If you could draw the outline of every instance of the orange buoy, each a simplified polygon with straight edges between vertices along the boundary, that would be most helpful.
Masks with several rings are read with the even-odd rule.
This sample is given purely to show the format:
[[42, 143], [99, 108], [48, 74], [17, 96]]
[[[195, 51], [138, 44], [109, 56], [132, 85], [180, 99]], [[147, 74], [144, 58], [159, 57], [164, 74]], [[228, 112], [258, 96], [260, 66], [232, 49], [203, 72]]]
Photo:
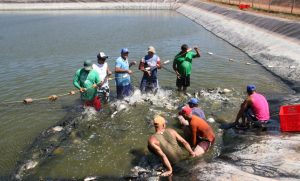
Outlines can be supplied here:
[[33, 99], [31, 98], [27, 98], [23, 100], [24, 105], [25, 104], [29, 104], [33, 102]]
[[71, 91], [70, 90], [69, 95], [75, 95], [76, 92], [75, 91]]
[[58, 98], [58, 96], [54, 95], [52, 95], [47, 98], [51, 101], [56, 101]]

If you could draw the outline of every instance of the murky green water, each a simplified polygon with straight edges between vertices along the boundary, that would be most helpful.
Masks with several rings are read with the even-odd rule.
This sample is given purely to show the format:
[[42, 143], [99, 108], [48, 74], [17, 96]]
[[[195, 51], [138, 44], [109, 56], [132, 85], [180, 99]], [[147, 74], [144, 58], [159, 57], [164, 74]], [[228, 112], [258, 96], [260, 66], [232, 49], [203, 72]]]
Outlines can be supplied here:
[[[101, 50], [110, 55], [109, 64], [111, 68], [122, 47], [129, 47], [131, 60], [138, 60], [145, 54], [146, 48], [150, 45], [154, 46], [162, 60], [171, 60], [179, 50], [181, 44], [187, 43], [191, 46], [199, 46], [202, 51], [202, 57], [194, 60], [191, 82], [190, 93], [203, 89], [220, 87], [234, 90], [228, 105], [208, 98], [203, 98], [202, 105], [207, 114], [213, 113], [221, 115], [227, 119], [232, 120], [243, 96], [244, 88], [249, 82], [257, 85], [259, 91], [268, 94], [286, 93], [290, 90], [279, 80], [259, 66], [246, 65], [245, 62], [254, 63], [248, 56], [205, 30], [200, 26], [173, 11], [51, 11], [47, 12], [0, 12], [0, 80], [3, 84], [0, 88], [0, 102], [22, 100], [26, 97], [37, 98], [67, 92], [73, 89], [72, 78], [76, 70], [81, 67], [84, 60], [89, 58], [95, 60], [97, 52]], [[160, 85], [164, 91], [159, 99], [152, 97], [152, 103], [142, 101], [130, 106], [127, 110], [117, 114], [113, 119], [110, 115], [113, 108], [108, 108], [102, 113], [82, 118], [77, 128], [61, 145], [62, 151], [58, 151], [57, 154], [46, 159], [31, 173], [34, 177], [63, 178], [81, 178], [91, 175], [99, 175], [117, 177], [128, 174], [130, 168], [138, 163], [138, 159], [133, 150], [146, 150], [146, 139], [154, 130], [149, 125], [149, 117], [160, 111], [168, 118], [170, 127], [176, 127], [176, 111], [165, 106], [169, 104], [174, 107], [185, 102], [188, 97], [180, 96], [175, 91], [175, 76], [162, 69], [159, 73]], [[78, 95], [71, 97], [66, 97], [53, 103], [45, 101], [37, 102], [31, 105], [13, 104], [0, 104], [0, 179], [7, 179], [16, 166], [18, 160], [23, 160], [24, 150], [28, 150], [36, 137], [44, 130], [60, 121], [74, 109]], [[134, 66], [133, 85], [138, 86], [142, 74]], [[207, 55], [208, 50], [218, 55], [235, 59], [243, 63], [233, 63], [218, 57]], [[111, 82], [112, 95], [116, 94], [114, 84]], [[136, 99], [146, 99], [137, 94]], [[171, 69], [171, 63], [166, 67]]]

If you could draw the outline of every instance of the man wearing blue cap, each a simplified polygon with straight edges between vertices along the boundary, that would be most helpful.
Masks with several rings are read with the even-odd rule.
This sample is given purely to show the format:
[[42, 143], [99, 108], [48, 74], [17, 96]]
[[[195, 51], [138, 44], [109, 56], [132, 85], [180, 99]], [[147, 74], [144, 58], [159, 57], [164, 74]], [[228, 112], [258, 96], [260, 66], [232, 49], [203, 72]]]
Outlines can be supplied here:
[[[199, 107], [198, 108], [199, 100], [196, 98], [192, 98], [188, 101], [188, 105], [192, 110], [192, 114], [197, 116], [206, 121], [206, 118], [203, 110]], [[189, 125], [188, 121], [184, 119], [184, 117], [180, 114], [179, 114], [178, 118], [181, 125]]]
[[196, 98], [191, 98], [188, 103], [189, 107], [192, 108], [192, 114], [193, 114], [203, 119], [204, 120], [206, 120], [206, 118], [203, 110], [199, 107], [198, 106], [199, 100]]
[[270, 117], [269, 110], [269, 105], [265, 97], [265, 96], [262, 95], [256, 92], [256, 88], [255, 85], [249, 84], [246, 89], [247, 91], [248, 96], [245, 101], [241, 104], [241, 107], [236, 117], [235, 121], [235, 125], [239, 125], [239, 119], [242, 118], [242, 126], [246, 126], [250, 124], [251, 123], [256, 127], [265, 127], [265, 124], [269, 121]]
[[129, 52], [127, 48], [123, 48], [121, 51], [121, 56], [118, 58], [117, 59], [115, 65], [115, 77], [117, 93], [117, 97], [118, 99], [122, 99], [127, 96], [128, 96], [132, 93], [132, 89], [130, 76], [133, 72], [129, 69], [131, 66], [136, 64], [136, 62], [134, 61], [130, 63], [128, 63], [128, 58]]

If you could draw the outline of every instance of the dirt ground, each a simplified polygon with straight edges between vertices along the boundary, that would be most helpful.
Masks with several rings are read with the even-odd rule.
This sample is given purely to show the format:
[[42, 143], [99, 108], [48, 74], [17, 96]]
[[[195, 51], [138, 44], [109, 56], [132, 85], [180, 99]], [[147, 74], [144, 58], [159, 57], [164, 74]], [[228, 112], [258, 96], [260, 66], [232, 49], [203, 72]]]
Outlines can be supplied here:
[[[290, 8], [289, 7], [277, 6], [272, 6], [271, 10], [281, 11], [279, 12], [272, 12], [268, 12], [268, 5], [266, 4], [260, 4], [259, 7], [261, 9], [258, 9], [258, 5], [255, 9], [250, 8], [242, 10], [245, 11], [246, 11], [264, 15], [270, 16], [287, 19], [296, 21], [300, 21], [300, 14], [300, 9], [298, 8], [294, 8], [293, 12], [298, 13], [299, 13], [299, 14], [293, 14], [283, 13], [279, 13], [282, 12], [289, 12], [290, 10]], [[234, 9], [239, 10], [238, 4], [228, 4], [224, 2], [217, 2], [213, 0], [201, 0], [201, 1], [209, 3], [216, 4], [220, 6], [229, 7]], [[241, 4], [248, 4], [250, 3], [246, 2], [241, 1]]]

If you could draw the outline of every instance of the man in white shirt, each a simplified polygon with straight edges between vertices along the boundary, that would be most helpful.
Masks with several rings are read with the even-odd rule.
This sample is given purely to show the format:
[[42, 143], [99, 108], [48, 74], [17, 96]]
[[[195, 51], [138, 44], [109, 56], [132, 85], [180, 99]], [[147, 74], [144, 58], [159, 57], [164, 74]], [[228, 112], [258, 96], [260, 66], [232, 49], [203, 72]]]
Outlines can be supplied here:
[[108, 80], [109, 77], [112, 73], [109, 68], [107, 63], [106, 60], [109, 57], [107, 56], [106, 56], [104, 52], [100, 52], [97, 56], [97, 63], [95, 64], [93, 64], [93, 70], [95, 70], [98, 72], [100, 80], [104, 80], [101, 83], [101, 87], [98, 87], [97, 93], [98, 91], [98, 96], [101, 98], [102, 102], [107, 103], [109, 100], [109, 94], [110, 92]]

